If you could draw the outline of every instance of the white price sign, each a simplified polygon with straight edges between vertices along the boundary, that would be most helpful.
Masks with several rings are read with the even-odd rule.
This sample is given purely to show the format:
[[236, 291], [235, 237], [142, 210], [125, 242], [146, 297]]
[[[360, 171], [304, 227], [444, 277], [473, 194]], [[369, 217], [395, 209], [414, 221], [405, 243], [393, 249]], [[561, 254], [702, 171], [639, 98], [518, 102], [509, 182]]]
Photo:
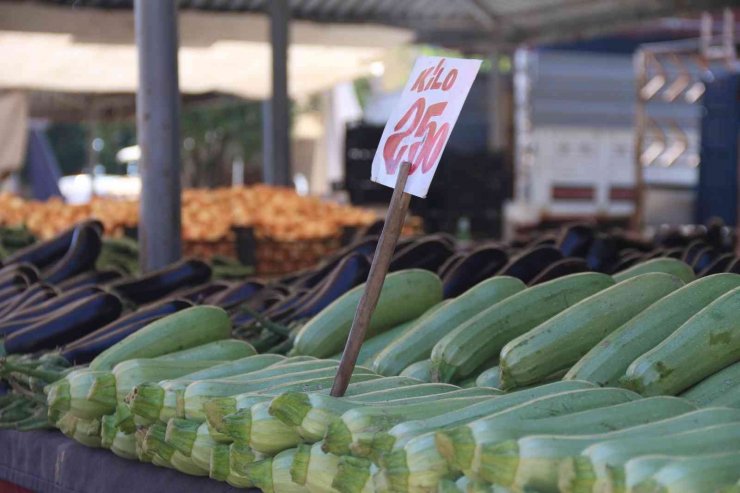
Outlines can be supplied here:
[[416, 196], [425, 197], [447, 142], [480, 67], [482, 61], [476, 60], [435, 57], [422, 57], [417, 60], [396, 109], [387, 123], [372, 164], [372, 181], [391, 187], [395, 187], [399, 167], [402, 162], [410, 162], [409, 176], [404, 191]]

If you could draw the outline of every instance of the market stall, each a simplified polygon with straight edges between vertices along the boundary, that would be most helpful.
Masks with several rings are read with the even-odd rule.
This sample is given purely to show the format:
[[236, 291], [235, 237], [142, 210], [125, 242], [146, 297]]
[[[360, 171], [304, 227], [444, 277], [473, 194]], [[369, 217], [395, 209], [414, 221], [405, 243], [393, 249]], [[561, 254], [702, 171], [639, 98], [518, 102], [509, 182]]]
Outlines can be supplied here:
[[[429, 131], [414, 132], [413, 158], [390, 152], [374, 181], [397, 185], [384, 223], [368, 211], [301, 196], [288, 188], [263, 187], [179, 191], [176, 163], [179, 145], [176, 129], [176, 40], [173, 4], [134, 2], [142, 77], [140, 93], [154, 87], [166, 102], [158, 109], [155, 97], [138, 109], [145, 144], [165, 147], [142, 152], [150, 173], [168, 173], [137, 202], [98, 200], [78, 206], [1, 196], [0, 247], [0, 489], [48, 491], [225, 491], [252, 489], [267, 493], [478, 492], [739, 492], [740, 485], [740, 263], [737, 228], [715, 219], [699, 225], [668, 226], [651, 231], [629, 231], [592, 221], [529, 230], [504, 241], [496, 239], [402, 230], [411, 193], [425, 197], [425, 186], [404, 188], [413, 168], [435, 167], [446, 142]], [[432, 0], [402, 4], [353, 2], [293, 2], [292, 14], [301, 19], [346, 21], [360, 18], [415, 27], [418, 37], [446, 34], [471, 49], [495, 32], [497, 43], [549, 36], [587, 20], [593, 24], [660, 14], [677, 2], [637, 3], [616, 19], [618, 3], [546, 2], [537, 10], [501, 7], [501, 2]], [[284, 112], [288, 1], [272, 7], [273, 69], [273, 97]], [[252, 236], [255, 266], [224, 262], [221, 249], [167, 262], [181, 241], [238, 248], [241, 235]], [[443, 56], [416, 78], [418, 92], [452, 86], [460, 71], [443, 78]], [[263, 2], [192, 2], [205, 8], [265, 9]], [[410, 107], [426, 125], [434, 117], [421, 96]], [[121, 238], [135, 228], [142, 230], [143, 263], [136, 242]], [[158, 68], [147, 49], [154, 38], [163, 54]], [[166, 213], [148, 216], [154, 204], [174, 198]], [[157, 129], [142, 121], [153, 110], [165, 125]], [[152, 247], [156, 234], [165, 232], [166, 248]], [[404, 135], [395, 134], [391, 152], [404, 144]], [[449, 100], [430, 105], [442, 114]], [[157, 33], [155, 19], [168, 23]]]

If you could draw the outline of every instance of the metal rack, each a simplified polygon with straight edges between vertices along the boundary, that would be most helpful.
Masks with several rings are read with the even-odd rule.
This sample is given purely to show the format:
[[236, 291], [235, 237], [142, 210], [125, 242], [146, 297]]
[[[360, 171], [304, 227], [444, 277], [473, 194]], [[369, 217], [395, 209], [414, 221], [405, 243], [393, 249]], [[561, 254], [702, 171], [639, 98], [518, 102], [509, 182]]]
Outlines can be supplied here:
[[715, 21], [709, 13], [702, 14], [700, 38], [661, 43], [644, 44], [636, 53], [634, 60], [637, 79], [636, 91], [635, 178], [635, 204], [632, 227], [639, 229], [643, 226], [646, 186], [645, 173], [648, 168], [655, 167], [669, 168], [681, 164], [693, 167], [700, 166], [698, 149], [691, 145], [685, 122], [680, 122], [674, 117], [661, 116], [659, 108], [666, 105], [686, 104], [695, 105], [701, 100], [705, 90], [704, 80], [712, 75], [712, 67], [721, 64], [732, 70], [738, 70], [735, 43], [735, 19], [731, 9], [724, 9], [719, 35], [715, 35]]

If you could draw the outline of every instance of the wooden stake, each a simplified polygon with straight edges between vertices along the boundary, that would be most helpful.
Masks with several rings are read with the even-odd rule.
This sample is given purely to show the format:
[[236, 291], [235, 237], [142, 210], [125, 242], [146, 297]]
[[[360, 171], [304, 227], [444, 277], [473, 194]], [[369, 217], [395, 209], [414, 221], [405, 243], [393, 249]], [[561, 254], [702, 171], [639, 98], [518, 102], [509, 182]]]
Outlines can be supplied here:
[[368, 276], [365, 290], [359, 302], [336, 376], [330, 394], [335, 397], [343, 396], [350, 381], [360, 349], [365, 339], [367, 328], [378, 301], [394, 250], [401, 232], [410, 201], [411, 195], [404, 191], [411, 163], [405, 162], [400, 165], [396, 184], [386, 216], [384, 226], [379, 239]]

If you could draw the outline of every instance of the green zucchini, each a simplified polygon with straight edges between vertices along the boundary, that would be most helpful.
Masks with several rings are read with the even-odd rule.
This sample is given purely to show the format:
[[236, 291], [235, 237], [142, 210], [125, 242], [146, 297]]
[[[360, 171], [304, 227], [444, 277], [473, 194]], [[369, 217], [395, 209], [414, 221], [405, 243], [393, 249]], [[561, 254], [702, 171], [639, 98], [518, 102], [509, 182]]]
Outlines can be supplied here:
[[[367, 330], [367, 336], [371, 337], [400, 324], [418, 317], [434, 305], [442, 300], [442, 283], [437, 275], [429, 271], [418, 269], [410, 269], [392, 273], [386, 277], [381, 293]], [[314, 317], [299, 330], [294, 342], [294, 353], [322, 357], [326, 357], [341, 351], [345, 344], [360, 298], [364, 292], [366, 286], [362, 284], [346, 293]]]
[[[266, 378], [256, 379], [249, 377], [241, 381], [234, 379], [207, 380], [194, 382], [187, 387], [183, 396], [185, 417], [189, 419], [204, 421], [206, 417], [204, 407], [209, 398], [228, 396], [249, 392], [260, 391], [276, 387], [280, 385], [294, 385], [319, 379], [332, 378], [336, 375], [336, 366], [323, 368], [298, 372], [291, 372]], [[364, 376], [364, 379], [378, 378], [379, 376], [367, 369], [360, 367], [356, 367], [353, 373], [354, 377]]]
[[[500, 370], [499, 366], [495, 366], [488, 369], [479, 374], [475, 381], [476, 386], [483, 387], [487, 387], [500, 388], [501, 384], [500, 374]], [[575, 380], [574, 378], [569, 380]]]
[[[583, 434], [606, 432], [669, 418], [695, 409], [686, 401], [672, 397], [657, 397], [646, 399], [640, 399], [619, 404], [551, 417], [535, 419], [521, 419], [514, 413], [501, 413], [485, 419], [485, 428], [478, 433], [476, 437], [480, 444], [476, 449], [471, 467], [478, 474], [475, 464], [484, 457], [486, 449], [492, 445], [507, 440], [540, 433]], [[426, 490], [435, 486], [440, 478], [449, 473], [444, 459], [435, 448], [435, 433], [427, 433], [411, 440], [400, 450], [396, 450], [385, 456], [384, 461], [388, 476], [394, 490]]]
[[252, 345], [244, 341], [233, 339], [226, 339], [207, 343], [179, 351], [158, 356], [157, 359], [161, 361], [181, 361], [204, 360], [227, 360], [229, 361], [256, 355], [256, 351]]
[[520, 405], [544, 397], [567, 392], [595, 387], [589, 382], [567, 381], [569, 382], [557, 382], [514, 392], [468, 407], [463, 410], [447, 413], [434, 417], [402, 422], [384, 433], [379, 433], [375, 439], [376, 454], [380, 455], [393, 449], [402, 447], [412, 438], [424, 433], [461, 425]]
[[727, 406], [734, 407], [740, 403], [740, 361], [723, 369], [704, 379], [681, 394], [681, 397], [685, 398], [693, 402], [700, 406]]
[[400, 376], [418, 379], [425, 382], [432, 382], [432, 363], [430, 359], [425, 359], [411, 364], [400, 372]]
[[578, 480], [586, 487], [604, 488], [610, 484], [615, 484], [617, 488], [624, 488], [625, 481], [624, 464], [631, 458], [642, 455], [663, 454], [678, 456], [684, 455], [689, 456], [735, 451], [740, 453], [740, 423], [728, 423], [657, 437], [635, 435], [631, 437], [605, 441], [586, 448], [575, 462], [574, 486], [578, 487]]
[[616, 282], [620, 282], [641, 275], [648, 273], [659, 272], [676, 276], [685, 283], [689, 283], [695, 280], [695, 274], [691, 266], [680, 260], [669, 258], [658, 258], [639, 263], [627, 269], [612, 275]]
[[430, 316], [423, 317], [417, 321], [400, 337], [395, 340], [376, 356], [371, 367], [374, 371], [387, 376], [399, 374], [403, 369], [416, 362], [429, 358], [434, 345], [445, 335], [453, 329], [489, 307], [525, 289], [526, 285], [518, 279], [507, 276], [497, 276], [481, 282], [450, 302]]
[[227, 313], [221, 308], [210, 306], [196, 306], [175, 313], [155, 321], [99, 354], [89, 365], [91, 370], [110, 370], [117, 364], [123, 361], [134, 358], [150, 358], [190, 348], [218, 340], [227, 339], [231, 336], [231, 322]]
[[649, 478], [667, 464], [677, 459], [675, 456], [655, 454], [657, 455], [648, 455], [635, 457], [627, 461], [624, 465], [624, 473], [625, 479], [623, 488], [616, 485], [610, 485], [611, 493], [625, 493], [633, 490], [635, 486]]
[[534, 435], [514, 440], [508, 440], [487, 448], [480, 474], [482, 478], [503, 486], [515, 488], [533, 488], [545, 492], [573, 488], [576, 469], [581, 469], [579, 458], [585, 449], [595, 444], [625, 438], [639, 437], [648, 442], [660, 442], [656, 438], [709, 426], [724, 424], [735, 424], [740, 427], [740, 410], [725, 408], [705, 408], [664, 420], [602, 434], [574, 436], [556, 435]]
[[[394, 327], [363, 342], [360, 352], [357, 359], [357, 364], [362, 366], [371, 367], [373, 361], [379, 352], [380, 352], [414, 325], [423, 319], [429, 317], [453, 300], [447, 299], [439, 302], [431, 307], [418, 318], [405, 322]], [[343, 351], [329, 358], [339, 360], [343, 353]]]
[[634, 361], [628, 368], [624, 380], [624, 385], [635, 390], [644, 395], [675, 395], [722, 369], [740, 360], [740, 292], [740, 288], [736, 288], [722, 296], [692, 317], [660, 344]]
[[614, 284], [612, 278], [604, 274], [590, 272], [570, 275], [529, 288], [494, 305], [451, 331], [434, 346], [431, 357], [434, 367], [434, 371], [439, 380], [447, 382], [465, 378], [484, 368], [485, 364], [498, 356], [500, 351], [507, 343], [582, 300]]
[[500, 361], [502, 388], [519, 387], [539, 383], [557, 371], [569, 368], [606, 336], [655, 302], [682, 286], [683, 282], [675, 276], [655, 272], [630, 278], [581, 301], [523, 335], [511, 341], [502, 349]]
[[481, 448], [484, 443], [489, 422], [496, 422], [506, 417], [516, 420], [536, 419], [573, 413], [579, 411], [605, 407], [639, 399], [639, 395], [625, 389], [605, 388], [587, 388], [548, 395], [513, 406], [469, 422], [437, 431], [435, 439], [438, 450], [443, 455], [451, 469], [457, 471], [470, 471]]
[[616, 385], [631, 363], [640, 356], [658, 345], [690, 318], [717, 298], [732, 289], [740, 287], [740, 274], [720, 273], [696, 280], [660, 299], [607, 336], [576, 363], [566, 374], [565, 379], [589, 380], [601, 385]]
[[398, 404], [403, 401], [420, 398], [432, 399], [439, 398], [440, 394], [458, 390], [457, 386], [446, 384], [434, 384], [430, 383], [382, 390], [350, 397], [338, 398], [319, 393], [291, 392], [283, 393], [272, 400], [270, 404], [270, 413], [288, 425], [294, 427], [305, 441], [311, 443], [321, 440], [325, 434], [329, 424], [347, 410], [365, 403], [369, 405]]
[[482, 388], [470, 388], [444, 394], [436, 401], [405, 405], [376, 407], [370, 406], [357, 407], [343, 413], [339, 419], [333, 421], [329, 426], [324, 441], [324, 450], [339, 455], [354, 455], [360, 457], [369, 457], [373, 452], [373, 440], [378, 433], [388, 430], [398, 423], [408, 420], [434, 416], [447, 412], [463, 408], [488, 399], [495, 398], [497, 390]]
[[128, 400], [132, 412], [144, 421], [153, 422], [159, 419], [165, 423], [171, 418], [176, 416], [178, 401], [182, 399], [186, 386], [195, 381], [213, 378], [219, 378], [257, 371], [285, 361], [285, 357], [272, 354], [261, 354], [231, 361], [189, 374], [184, 378], [154, 382], [145, 382], [136, 386], [134, 391]]
[[636, 492], [655, 491], [661, 493], [677, 493], [716, 492], [721, 488], [734, 485], [740, 478], [740, 451], [729, 452], [677, 459], [664, 466], [649, 479], [642, 484], [635, 487]]
[[[411, 320], [398, 325], [382, 333], [368, 339], [364, 341], [357, 358], [357, 364], [369, 367], [377, 354], [379, 352], [407, 330], [417, 321]], [[340, 360], [344, 351], [342, 351], [330, 357], [330, 359]]]

